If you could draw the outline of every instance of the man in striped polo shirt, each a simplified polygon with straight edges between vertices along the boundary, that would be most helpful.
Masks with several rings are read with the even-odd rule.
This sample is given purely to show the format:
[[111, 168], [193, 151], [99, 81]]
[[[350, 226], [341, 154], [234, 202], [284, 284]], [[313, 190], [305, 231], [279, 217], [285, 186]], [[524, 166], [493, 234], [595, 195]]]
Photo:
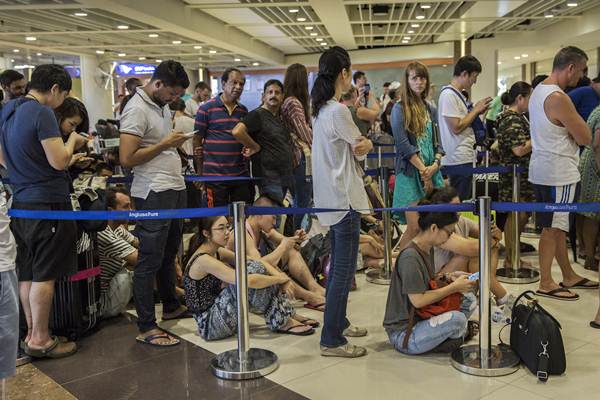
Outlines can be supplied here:
[[[194, 152], [196, 172], [200, 175], [225, 177], [248, 176], [248, 162], [242, 155], [242, 145], [232, 136], [232, 130], [237, 124], [248, 112], [246, 107], [238, 102], [244, 90], [245, 78], [241, 71], [235, 68], [227, 68], [221, 78], [223, 92], [200, 106], [196, 115], [195, 129], [199, 131], [194, 138]], [[223, 206], [238, 201], [252, 202], [254, 198], [254, 185], [249, 181], [207, 182], [206, 188], [209, 207]]]

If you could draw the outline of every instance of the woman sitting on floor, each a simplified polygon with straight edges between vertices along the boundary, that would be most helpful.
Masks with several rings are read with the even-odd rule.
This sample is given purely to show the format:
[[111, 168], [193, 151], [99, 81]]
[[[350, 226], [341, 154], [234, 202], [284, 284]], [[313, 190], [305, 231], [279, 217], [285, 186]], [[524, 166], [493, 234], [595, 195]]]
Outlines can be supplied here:
[[[433, 248], [446, 242], [454, 231], [458, 218], [457, 214], [452, 212], [442, 213], [419, 212], [418, 221], [419, 232], [399, 255], [392, 276], [387, 300], [384, 323], [390, 341], [398, 351], [407, 354], [419, 354], [431, 351], [438, 352], [451, 352], [475, 334], [476, 324], [467, 323], [475, 296], [471, 293], [458, 299], [460, 310], [448, 311], [424, 320], [418, 316], [420, 310], [456, 293], [464, 293], [472, 290], [476, 282], [467, 279], [468, 273], [456, 272], [446, 275], [447, 286], [432, 290], [429, 283], [435, 276], [433, 260]], [[435, 194], [435, 190], [427, 198], [421, 201], [418, 205], [429, 204]]]
[[[235, 335], [237, 330], [237, 315], [235, 277], [235, 270], [231, 266], [235, 261], [234, 253], [226, 249], [230, 229], [226, 217], [206, 217], [199, 220], [199, 230], [188, 251], [188, 261], [184, 277], [185, 297], [188, 308], [194, 315], [201, 337], [206, 340], [217, 340]], [[288, 299], [286, 290], [289, 277], [264, 263], [248, 259], [247, 263], [248, 277], [248, 299], [250, 307], [254, 312], [262, 314], [268, 327], [275, 332], [303, 336], [313, 334], [318, 322], [296, 314]]]

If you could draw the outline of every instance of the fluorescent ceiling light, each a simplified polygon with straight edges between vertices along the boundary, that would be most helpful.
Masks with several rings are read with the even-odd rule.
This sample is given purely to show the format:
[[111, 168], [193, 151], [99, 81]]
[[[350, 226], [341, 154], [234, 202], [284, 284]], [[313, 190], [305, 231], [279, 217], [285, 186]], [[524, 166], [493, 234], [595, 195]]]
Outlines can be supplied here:
[[129, 26], [127, 25], [119, 25], [118, 24], [117, 29], [124, 30], [130, 29], [129, 28]]
[[148, 37], [152, 38], [156, 38], [159, 37], [159, 34], [155, 33], [152, 33], [148, 34]]
[[498, 60], [497, 65], [501, 65], [502, 63], [503, 62], [499, 61]]
[[37, 56], [42, 56], [42, 53], [36, 53]]
[[13, 49], [14, 54], [15, 53], [19, 53], [21, 51], [18, 49]]
[[408, 30], [407, 33], [409, 34], [413, 34], [416, 32], [413, 30]]
[[76, 12], [75, 11], [74, 16], [80, 17], [84, 17], [88, 16], [88, 14], [84, 12]]
[[519, 56], [515, 56], [514, 58], [515, 60], [519, 60], [522, 58]]
[[141, 56], [143, 57], [138, 57], [138, 60], [146, 60], [146, 57], [145, 57]]
[[405, 44], [409, 43], [409, 41], [407, 40], [402, 40], [402, 43]]
[[312, 30], [315, 28], [312, 26], [306, 26], [305, 29], [308, 30]]
[[418, 21], [419, 20], [425, 19], [425, 15], [424, 12], [420, 11], [418, 11], [415, 13], [415, 17]]
[[200, 45], [196, 45], [192, 47], [195, 49], [202, 49], [202, 46]]
[[179, 40], [174, 40], [173, 39], [172, 44], [178, 45], [176, 44], [180, 44], [183, 43]]
[[578, 3], [574, 2], [568, 2], [567, 5], [569, 7], [577, 7], [578, 5]]
[[211, 54], [215, 54], [218, 52], [215, 50], [209, 50], [209, 53]]
[[552, 18], [554, 17], [554, 13], [551, 11], [547, 11], [544, 13], [544, 17], [547, 18]]
[[37, 38], [33, 36], [32, 36], [25, 37], [25, 40], [28, 41], [36, 41], [37, 39]]
[[160, 63], [163, 61], [160, 59], [156, 59], [155, 61], [156, 63]]
[[121, 57], [125, 57], [126, 55], [126, 53], [118, 53], [118, 56]]
[[429, 9], [431, 8], [431, 4], [427, 3], [424, 3], [420, 5], [420, 8], [425, 9]]
[[325, 42], [321, 42], [320, 45], [322, 46], [326, 46], [329, 45]]
[[303, 22], [306, 21], [306, 18], [304, 17], [299, 17], [295, 19], [299, 22]]
[[311, 31], [310, 36], [316, 36], [319, 34], [316, 32], [312, 32]]
[[416, 28], [420, 27], [420, 24], [418, 23], [412, 23], [411, 26], [412, 28]]
[[527, 54], [522, 54], [521, 56], [522, 58], [526, 58], [530, 56]]
[[105, 53], [104, 50], [96, 50], [96, 53], [99, 54], [104, 54]]
[[258, 66], [261, 64], [257, 62], [253, 62], [252, 65], [254, 66]]
[[323, 41], [323, 39], [321, 38], [317, 38], [314, 40], [321, 42], [319, 41]]
[[410, 40], [411, 38], [407, 36], [406, 36], [402, 39], [405, 40]]
[[15, 61], [15, 59], [11, 59], [10, 61], [14, 63]]
[[299, 11], [299, 9], [293, 8], [288, 10], [290, 11], [288, 12], [293, 13], [298, 13]]
[[235, 62], [239, 62], [242, 60], [239, 58], [235, 58], [234, 60]]

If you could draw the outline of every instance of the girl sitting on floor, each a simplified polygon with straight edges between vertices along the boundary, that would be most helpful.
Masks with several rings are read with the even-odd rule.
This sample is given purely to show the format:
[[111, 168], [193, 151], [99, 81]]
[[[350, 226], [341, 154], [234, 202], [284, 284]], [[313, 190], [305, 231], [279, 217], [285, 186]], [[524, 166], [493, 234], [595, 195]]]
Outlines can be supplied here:
[[[188, 251], [188, 260], [184, 278], [186, 304], [197, 322], [200, 335], [204, 340], [217, 340], [235, 335], [237, 330], [237, 315], [235, 277], [235, 270], [231, 267], [235, 262], [235, 254], [225, 248], [230, 232], [230, 227], [225, 217], [206, 217], [199, 220], [199, 230]], [[255, 312], [263, 315], [267, 326], [274, 332], [303, 336], [313, 334], [318, 322], [296, 314], [288, 299], [286, 290], [289, 277], [264, 263], [248, 259], [247, 263], [248, 277], [248, 301], [251, 309]]]

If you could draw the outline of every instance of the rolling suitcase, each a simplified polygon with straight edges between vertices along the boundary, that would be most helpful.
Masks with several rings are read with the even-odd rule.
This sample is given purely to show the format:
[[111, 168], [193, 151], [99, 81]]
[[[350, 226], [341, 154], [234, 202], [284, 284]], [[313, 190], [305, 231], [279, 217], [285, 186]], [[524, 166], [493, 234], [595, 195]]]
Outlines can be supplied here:
[[55, 287], [55, 292], [50, 319], [50, 324], [53, 334], [67, 337], [71, 340], [76, 340], [95, 329], [99, 320], [100, 302], [100, 269], [98, 256], [95, 243], [95, 236], [84, 233], [78, 244], [78, 272], [73, 275], [56, 280]]

